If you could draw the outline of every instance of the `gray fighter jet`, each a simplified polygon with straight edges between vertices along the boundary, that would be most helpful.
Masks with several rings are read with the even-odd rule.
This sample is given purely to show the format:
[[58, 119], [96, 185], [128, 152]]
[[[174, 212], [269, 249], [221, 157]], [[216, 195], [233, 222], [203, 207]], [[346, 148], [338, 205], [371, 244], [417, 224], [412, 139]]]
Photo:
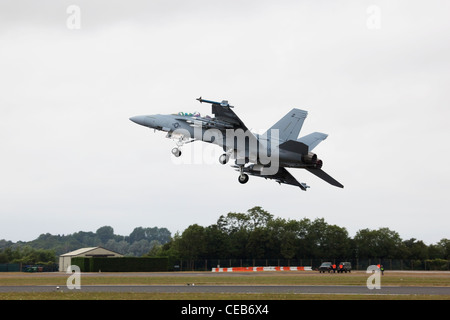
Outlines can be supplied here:
[[172, 149], [172, 154], [176, 157], [181, 156], [181, 148], [184, 144], [199, 141], [216, 144], [223, 148], [224, 152], [219, 158], [220, 164], [227, 164], [230, 158], [234, 158], [236, 163], [232, 166], [239, 172], [238, 181], [243, 184], [247, 183], [250, 175], [274, 180], [280, 183], [297, 186], [306, 191], [309, 186], [299, 182], [290, 174], [286, 168], [303, 168], [334, 186], [343, 188], [342, 184], [337, 181], [322, 170], [323, 162], [311, 151], [321, 142], [329, 136], [318, 131], [299, 138], [298, 137], [304, 121], [307, 116], [307, 111], [294, 108], [264, 133], [260, 135], [251, 133], [243, 122], [234, 112], [228, 101], [217, 102], [203, 99], [199, 97], [198, 101], [211, 104], [214, 117], [208, 116], [203, 117], [198, 113], [187, 113], [181, 112], [177, 114], [165, 115], [143, 115], [131, 117], [130, 120], [140, 125], [168, 133], [166, 137], [176, 141], [177, 147]]

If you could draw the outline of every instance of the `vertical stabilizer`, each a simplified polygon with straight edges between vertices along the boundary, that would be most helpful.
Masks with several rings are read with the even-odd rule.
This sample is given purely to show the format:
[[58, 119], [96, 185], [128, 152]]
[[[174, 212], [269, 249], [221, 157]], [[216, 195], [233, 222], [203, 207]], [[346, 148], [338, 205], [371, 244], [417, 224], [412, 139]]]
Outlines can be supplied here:
[[303, 125], [303, 123], [307, 116], [307, 111], [302, 110], [294, 108], [276, 123], [266, 132], [267, 136], [270, 136], [270, 131], [273, 129], [279, 129], [279, 138], [282, 143], [289, 140], [296, 140], [298, 136]]

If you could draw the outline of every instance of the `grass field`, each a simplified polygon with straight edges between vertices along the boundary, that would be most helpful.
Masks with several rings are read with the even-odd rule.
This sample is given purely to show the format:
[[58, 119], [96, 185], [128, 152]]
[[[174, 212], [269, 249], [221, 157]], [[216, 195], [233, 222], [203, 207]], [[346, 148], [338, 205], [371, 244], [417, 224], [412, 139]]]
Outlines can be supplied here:
[[0, 300], [200, 300], [204, 301], [209, 300], [450, 300], [450, 296], [413, 295], [365, 295], [321, 294], [233, 294], [217, 293], [213, 294], [203, 293], [134, 293], [130, 292], [126, 293], [86, 292], [62, 291], [64, 292], [32, 293], [0, 293]]
[[[316, 272], [294, 272], [262, 272], [258, 273], [220, 274], [208, 272], [197, 273], [183, 272], [167, 274], [163, 273], [90, 273], [81, 275], [81, 285], [184, 285], [188, 284], [203, 285], [346, 285], [365, 286], [368, 275], [364, 272], [354, 272], [346, 274], [320, 274]], [[210, 299], [219, 300], [260, 300], [309, 300], [322, 299], [376, 300], [380, 299], [423, 300], [450, 300], [450, 296], [384, 295], [349, 295], [317, 294], [242, 294], [170, 293], [134, 293], [130, 292], [120, 293], [109, 293], [79, 292], [68, 290], [42, 293], [0, 293], [0, 300], [31, 300], [35, 299], [44, 300], [80, 300], [149, 300], [158, 299], [169, 300], [173, 299], [180, 300], [206, 300]], [[381, 279], [381, 286], [443, 286], [450, 287], [450, 273], [446, 272], [385, 272]], [[64, 273], [36, 273], [32, 274], [18, 273], [1, 273], [0, 278], [0, 286], [35, 285], [52, 285], [65, 287], [68, 275]]]

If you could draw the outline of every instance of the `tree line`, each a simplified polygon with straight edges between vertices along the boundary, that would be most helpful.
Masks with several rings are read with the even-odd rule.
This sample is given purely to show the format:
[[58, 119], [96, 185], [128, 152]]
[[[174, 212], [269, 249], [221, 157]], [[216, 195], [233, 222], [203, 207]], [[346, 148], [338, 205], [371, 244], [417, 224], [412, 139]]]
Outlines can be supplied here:
[[296, 220], [277, 218], [257, 205], [244, 213], [230, 213], [220, 216], [216, 223], [205, 227], [195, 224], [191, 225], [181, 233], [176, 233], [169, 243], [159, 246], [155, 246], [147, 255], [154, 256], [167, 256], [174, 259], [199, 260], [204, 259], [328, 259], [334, 258], [351, 259], [410, 259], [415, 260], [438, 259], [450, 260], [450, 240], [444, 238], [436, 244], [427, 245], [422, 241], [414, 238], [406, 240], [401, 239], [398, 233], [387, 228], [379, 228], [378, 230], [360, 229], [353, 238], [349, 236], [348, 232], [345, 228], [335, 225], [329, 224], [322, 218], [311, 220], [307, 218]]
[[148, 253], [153, 247], [163, 245], [171, 240], [171, 232], [166, 228], [150, 227], [146, 228], [142, 227], [137, 227], [127, 236], [118, 235], [114, 233], [114, 229], [110, 226], [104, 226], [97, 229], [96, 232], [89, 232], [81, 231], [67, 235], [53, 235], [49, 233], [41, 234], [37, 239], [27, 242], [20, 241], [16, 243], [4, 240], [0, 240], [0, 263], [46, 264], [57, 262], [57, 257], [62, 254], [85, 247], [93, 247], [100, 246], [127, 256], [142, 256]]
[[422, 241], [414, 238], [403, 240], [398, 233], [388, 228], [380, 228], [376, 230], [362, 229], [357, 232], [354, 237], [350, 237], [346, 228], [327, 223], [323, 218], [297, 220], [277, 218], [257, 205], [244, 213], [231, 212], [220, 216], [216, 223], [205, 227], [194, 223], [172, 237], [169, 229], [156, 227], [150, 228], [137, 227], [127, 236], [115, 235], [112, 227], [104, 226], [93, 232], [80, 231], [69, 235], [60, 235], [42, 234], [34, 241], [13, 243], [10, 241], [0, 240], [0, 263], [23, 262], [21, 263], [56, 262], [59, 255], [84, 247], [100, 246], [127, 256], [144, 256], [169, 257], [171, 261], [179, 259], [191, 260], [212, 259], [395, 259], [421, 260], [434, 259], [450, 260], [450, 239], [443, 239], [435, 244], [427, 245]]

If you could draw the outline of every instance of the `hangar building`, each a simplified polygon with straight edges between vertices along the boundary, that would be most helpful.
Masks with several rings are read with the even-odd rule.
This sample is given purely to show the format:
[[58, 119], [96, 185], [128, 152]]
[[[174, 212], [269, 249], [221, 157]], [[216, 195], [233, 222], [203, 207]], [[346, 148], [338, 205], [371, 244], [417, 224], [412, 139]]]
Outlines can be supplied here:
[[100, 247], [90, 247], [86, 248], [83, 248], [70, 252], [64, 254], [59, 257], [59, 272], [65, 272], [71, 264], [71, 259], [74, 257], [123, 257], [123, 255], [113, 251]]

